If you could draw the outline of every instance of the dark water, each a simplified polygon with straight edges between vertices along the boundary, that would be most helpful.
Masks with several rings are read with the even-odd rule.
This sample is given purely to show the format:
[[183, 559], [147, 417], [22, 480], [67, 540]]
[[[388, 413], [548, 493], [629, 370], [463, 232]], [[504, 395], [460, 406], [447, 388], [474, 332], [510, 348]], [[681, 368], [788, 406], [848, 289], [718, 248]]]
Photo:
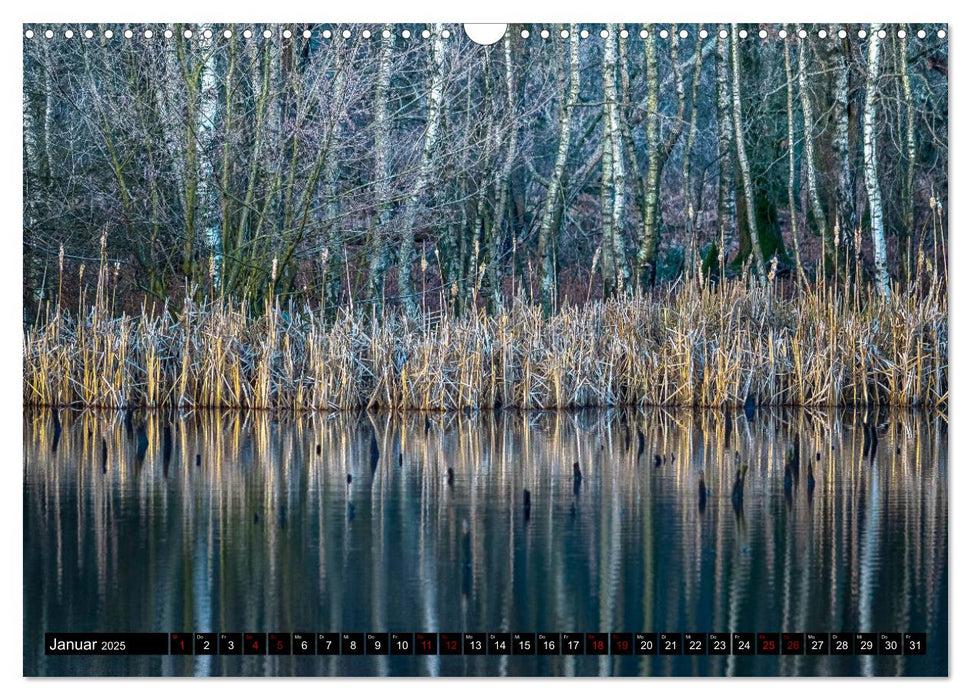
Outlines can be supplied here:
[[[939, 675], [947, 673], [947, 427], [944, 417], [927, 413], [789, 412], [671, 412], [655, 411], [428, 416], [325, 415], [297, 418], [258, 413], [135, 415], [130, 434], [123, 414], [59, 413], [62, 431], [54, 452], [51, 412], [25, 413], [24, 562], [24, 672], [28, 675], [309, 675]], [[321, 632], [927, 632], [927, 656], [723, 657], [45, 657], [42, 651], [44, 631]], [[743, 502], [736, 513], [730, 494], [739, 465], [747, 465]], [[867, 456], [866, 422], [879, 425], [875, 456]], [[139, 425], [145, 424], [148, 451], [137, 459]], [[703, 472], [711, 496], [699, 506], [699, 477]], [[531, 490], [530, 518], [523, 517], [523, 488]], [[583, 482], [574, 490], [573, 461], [581, 464]], [[787, 489], [794, 442], [800, 447]], [[811, 465], [816, 489], [807, 487]]]

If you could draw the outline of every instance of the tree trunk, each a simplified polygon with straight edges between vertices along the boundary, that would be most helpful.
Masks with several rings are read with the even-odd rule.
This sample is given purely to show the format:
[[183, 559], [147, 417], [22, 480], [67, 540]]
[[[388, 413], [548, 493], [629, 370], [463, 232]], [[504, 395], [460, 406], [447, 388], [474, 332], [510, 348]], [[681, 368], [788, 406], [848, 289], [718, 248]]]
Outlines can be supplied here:
[[[379, 316], [383, 307], [385, 274], [390, 263], [390, 251], [388, 245], [391, 214], [390, 189], [391, 172], [388, 159], [388, 154], [391, 132], [391, 126], [388, 110], [394, 34], [394, 25], [387, 24], [383, 27], [375, 93], [374, 192], [376, 213], [372, 226], [372, 242], [370, 254], [369, 291], [374, 311]], [[383, 32], [388, 32], [390, 36], [384, 37]]]
[[407, 314], [412, 317], [416, 317], [418, 313], [418, 305], [412, 279], [412, 262], [415, 240], [415, 226], [420, 200], [428, 184], [432, 159], [436, 149], [439, 119], [443, 97], [445, 68], [441, 24], [435, 23], [432, 29], [432, 76], [428, 98], [428, 113], [417, 177], [405, 207], [405, 213], [402, 225], [402, 238], [399, 251], [398, 270], [399, 294]]
[[571, 125], [572, 112], [579, 95], [579, 32], [576, 25], [570, 25], [569, 52], [569, 87], [559, 111], [559, 128], [557, 152], [546, 195], [538, 239], [540, 303], [547, 314], [551, 313], [556, 303], [557, 296], [556, 283], [555, 237], [555, 213], [561, 193], [565, 167], [570, 147]]
[[788, 40], [782, 40], [786, 78], [787, 96], [788, 155], [789, 167], [788, 191], [790, 218], [790, 226], [792, 234], [797, 274], [800, 280], [805, 280], [805, 275], [801, 262], [798, 232], [797, 213], [795, 199], [796, 168], [795, 161], [795, 137], [793, 99], [793, 83]]
[[695, 61], [691, 92], [691, 109], [682, 164], [682, 171], [685, 229], [685, 268], [688, 278], [694, 274], [697, 245], [695, 229], [695, 218], [696, 214], [691, 185], [691, 175], [690, 170], [693, 147], [697, 128], [698, 103], [699, 89], [702, 67], [702, 47], [701, 26], [696, 27]]
[[645, 206], [642, 238], [637, 260], [641, 287], [651, 286], [656, 282], [657, 261], [661, 222], [660, 194], [660, 184], [663, 168], [682, 131], [684, 121], [685, 95], [677, 49], [677, 33], [675, 25], [671, 25], [671, 43], [670, 48], [673, 78], [677, 95], [677, 114], [671, 131], [662, 145], [660, 138], [659, 117], [659, 83], [655, 28], [651, 25], [644, 25], [647, 33], [644, 43], [645, 55], [647, 94], [646, 118], [648, 166], [645, 188]]
[[607, 24], [608, 35], [604, 45], [605, 135], [604, 150], [611, 150], [609, 181], [610, 211], [603, 211], [602, 216], [609, 216], [610, 249], [613, 256], [614, 277], [610, 280], [605, 280], [605, 292], [609, 295], [630, 291], [630, 271], [627, 261], [625, 226], [625, 209], [626, 173], [623, 152], [623, 137], [618, 97], [617, 74], [617, 43], [619, 36], [619, 25]]
[[[822, 237], [826, 239], [826, 220], [819, 194], [815, 150], [814, 121], [811, 96], [808, 88], [807, 71], [806, 46], [811, 39], [807, 38], [798, 40], [798, 84], [803, 114], [804, 134], [804, 158], [806, 162], [806, 174], [810, 205], [816, 227]], [[802, 25], [797, 25], [797, 32], [802, 29]]]
[[508, 31], [503, 39], [504, 79], [508, 128], [506, 157], [496, 183], [496, 188], [499, 198], [493, 217], [487, 252], [488, 257], [486, 278], [488, 285], [487, 295], [490, 311], [494, 312], [502, 306], [502, 279], [500, 259], [502, 252], [502, 233], [505, 220], [511, 184], [510, 179], [515, 160], [518, 134], [518, 123], [514, 98], [514, 71], [512, 61], [512, 40]]
[[869, 34], [863, 130], [864, 150], [864, 173], [870, 211], [870, 225], [873, 247], [877, 289], [883, 297], [888, 297], [890, 292], [887, 265], [886, 250], [882, 203], [878, 174], [877, 136], [876, 131], [877, 85], [879, 74], [881, 40], [878, 35], [882, 24], [870, 24]]
[[766, 279], [765, 261], [758, 232], [758, 219], [756, 213], [752, 178], [745, 147], [741, 108], [739, 56], [738, 51], [738, 26], [732, 23], [730, 32], [731, 44], [732, 82], [732, 103], [734, 127], [737, 155], [739, 167], [741, 173], [745, 200], [747, 231], [752, 250], [755, 252], [758, 278], [764, 286]]
[[717, 214], [719, 241], [719, 259], [722, 265], [727, 256], [727, 249], [734, 232], [736, 218], [734, 192], [735, 172], [735, 157], [733, 150], [732, 106], [730, 82], [730, 61], [727, 37], [722, 37], [721, 32], [726, 31], [724, 25], [719, 25], [716, 43], [716, 110], [718, 161], [719, 166]]
[[[911, 275], [911, 244], [914, 234], [914, 184], [916, 157], [915, 112], [911, 87], [908, 62], [906, 33], [899, 38], [899, 53], [900, 71], [906, 114], [905, 138], [906, 168], [904, 177], [902, 197], [902, 229], [898, 254], [899, 262], [900, 278], [908, 283]], [[906, 30], [904, 25], [899, 25], [902, 29]]]
[[[824, 231], [824, 249], [832, 259], [831, 265], [835, 271], [839, 271], [839, 261], [835, 253], [836, 229], [840, 231], [839, 235], [846, 240], [855, 233], [858, 225], [855, 187], [851, 165], [849, 84], [850, 75], [846, 50], [842, 40], [838, 38], [838, 29], [836, 25], [831, 25], [830, 32], [834, 42], [832, 55], [834, 66], [833, 110], [835, 117], [835, 131], [832, 146], [836, 161], [837, 175], [836, 190], [837, 196], [835, 225], [833, 231]], [[845, 270], [843, 274], [848, 274], [850, 270]]]
[[33, 59], [27, 53], [25, 71], [25, 88], [23, 94], [23, 136], [24, 232], [23, 244], [25, 321], [34, 320], [26, 316], [37, 310], [44, 299], [44, 267], [43, 255], [38, 252], [44, 240], [42, 232], [37, 229], [50, 184], [51, 168], [49, 139], [52, 123], [51, 117], [53, 96], [48, 41], [41, 40], [41, 60]]

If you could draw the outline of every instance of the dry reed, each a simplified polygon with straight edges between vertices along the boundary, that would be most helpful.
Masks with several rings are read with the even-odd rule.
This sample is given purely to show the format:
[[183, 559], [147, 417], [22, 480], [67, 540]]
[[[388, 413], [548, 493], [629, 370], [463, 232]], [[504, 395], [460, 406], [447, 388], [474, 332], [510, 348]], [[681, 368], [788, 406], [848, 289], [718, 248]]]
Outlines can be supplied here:
[[367, 408], [449, 410], [503, 406], [527, 409], [623, 405], [720, 406], [743, 404], [825, 406], [848, 405], [947, 406], [947, 299], [941, 277], [926, 273], [908, 289], [883, 299], [863, 288], [849, 296], [821, 283], [792, 293], [760, 288], [748, 281], [684, 282], [648, 296], [589, 302], [545, 317], [539, 309], [520, 302], [497, 314], [471, 313], [465, 317], [412, 320], [396, 314], [378, 320], [355, 308], [343, 308], [331, 322], [311, 310], [268, 300], [261, 315], [248, 314], [246, 304], [219, 299], [200, 305], [187, 298], [181, 310], [144, 308], [139, 316], [109, 314], [108, 268], [102, 263], [93, 304], [87, 304], [83, 293], [78, 315], [54, 305], [24, 333], [24, 405], [106, 407], [160, 406], [316, 410]]

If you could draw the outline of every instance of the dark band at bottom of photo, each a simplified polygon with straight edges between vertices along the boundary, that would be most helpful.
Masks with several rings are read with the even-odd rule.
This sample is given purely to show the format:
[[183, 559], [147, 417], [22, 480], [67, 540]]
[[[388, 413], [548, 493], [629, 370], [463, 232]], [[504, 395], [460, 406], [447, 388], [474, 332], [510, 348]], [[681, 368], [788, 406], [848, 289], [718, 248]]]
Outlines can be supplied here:
[[926, 655], [926, 633], [856, 633], [834, 632], [804, 633], [515, 633], [338, 633], [334, 632], [266, 633], [80, 633], [45, 633], [45, 655], [341, 655], [349, 656], [476, 655], [502, 656], [551, 655], [838, 655]]

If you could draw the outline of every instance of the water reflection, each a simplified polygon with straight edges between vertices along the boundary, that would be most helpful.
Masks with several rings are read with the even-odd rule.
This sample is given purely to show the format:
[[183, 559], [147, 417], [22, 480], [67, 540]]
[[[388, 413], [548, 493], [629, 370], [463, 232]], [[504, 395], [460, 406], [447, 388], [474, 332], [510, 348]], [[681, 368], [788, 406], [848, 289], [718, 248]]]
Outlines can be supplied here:
[[[25, 674], [267, 674], [770, 675], [945, 674], [947, 670], [947, 429], [944, 417], [927, 413], [781, 412], [671, 412], [658, 410], [455, 415], [322, 414], [298, 417], [259, 413], [146, 414], [25, 412], [24, 571]], [[928, 632], [927, 657], [86, 657], [46, 657], [40, 652], [44, 631], [257, 631], [548, 632], [627, 631]]]

